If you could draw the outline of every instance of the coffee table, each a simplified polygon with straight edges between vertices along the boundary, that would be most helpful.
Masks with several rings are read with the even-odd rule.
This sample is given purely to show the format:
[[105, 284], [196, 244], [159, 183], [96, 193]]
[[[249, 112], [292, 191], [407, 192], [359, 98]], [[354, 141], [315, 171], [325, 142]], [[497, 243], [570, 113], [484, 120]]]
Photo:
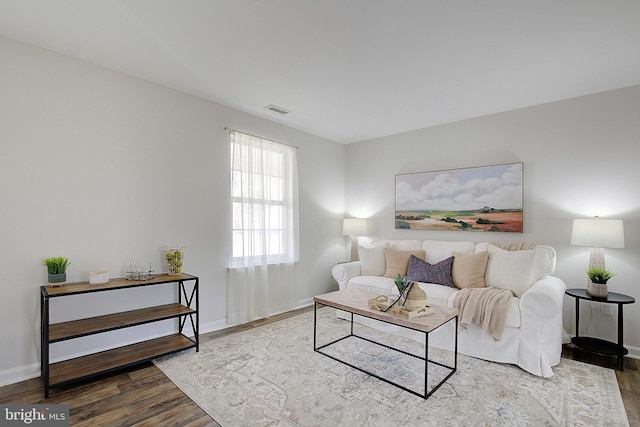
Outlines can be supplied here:
[[[436, 313], [426, 316], [410, 319], [387, 312], [373, 310], [369, 308], [368, 300], [374, 296], [370, 292], [357, 290], [341, 290], [314, 297], [314, 351], [324, 355], [374, 377], [418, 396], [422, 397], [426, 400], [457, 371], [458, 317], [458, 310], [440, 306], [433, 306]], [[372, 343], [413, 357], [424, 361], [425, 377], [423, 392], [412, 390], [406, 387], [334, 356], [322, 350], [350, 337], [355, 337]], [[354, 314], [420, 332], [425, 333], [425, 352], [423, 357], [354, 334]], [[318, 346], [317, 339], [317, 311], [319, 305], [332, 307], [350, 313], [351, 325], [349, 334], [325, 344]], [[453, 356], [455, 365], [451, 366], [428, 359], [429, 344], [429, 333], [435, 330], [450, 321], [455, 321], [455, 331], [454, 338], [455, 342]], [[450, 370], [444, 378], [429, 391], [428, 384], [429, 362]]]

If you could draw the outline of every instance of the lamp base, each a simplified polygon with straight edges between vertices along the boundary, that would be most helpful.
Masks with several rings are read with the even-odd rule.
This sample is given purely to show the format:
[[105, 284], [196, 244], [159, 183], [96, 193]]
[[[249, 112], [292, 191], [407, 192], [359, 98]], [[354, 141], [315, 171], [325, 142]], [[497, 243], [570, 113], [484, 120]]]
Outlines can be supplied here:
[[594, 267], [605, 268], [605, 264], [604, 249], [602, 248], [592, 247], [590, 253], [589, 268]]
[[350, 260], [351, 262], [360, 260], [359, 259], [358, 246], [358, 236], [354, 235], [352, 236], [351, 237], [351, 247]]
[[[598, 268], [605, 268], [604, 248], [592, 247], [590, 251], [589, 268], [597, 267]], [[594, 292], [593, 287], [594, 285], [588, 277], [587, 281], [587, 285], [586, 290], [587, 294], [595, 296], [592, 292]]]

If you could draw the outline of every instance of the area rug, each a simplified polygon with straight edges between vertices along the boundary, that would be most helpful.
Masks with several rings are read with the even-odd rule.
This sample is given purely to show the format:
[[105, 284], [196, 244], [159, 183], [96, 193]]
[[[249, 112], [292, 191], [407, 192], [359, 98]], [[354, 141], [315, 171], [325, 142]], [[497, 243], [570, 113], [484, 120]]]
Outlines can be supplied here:
[[[536, 377], [513, 365], [494, 363], [459, 355], [457, 372], [427, 400], [421, 398], [313, 351], [313, 312], [306, 313], [247, 331], [225, 336], [203, 344], [198, 353], [190, 351], [158, 359], [154, 362], [173, 382], [222, 426], [481, 426], [629, 426], [614, 370], [563, 359], [554, 369], [555, 376], [547, 379]], [[350, 338], [328, 348], [336, 355], [413, 389], [424, 383], [424, 362], [354, 338]], [[349, 332], [349, 322], [336, 318], [334, 309], [324, 308], [318, 311], [318, 343], [324, 343]], [[417, 354], [423, 354], [425, 348], [417, 342], [355, 324], [355, 332]], [[430, 348], [429, 358], [451, 360], [451, 353]], [[429, 375], [436, 375], [429, 382], [429, 388], [437, 381], [438, 369], [429, 365]]]

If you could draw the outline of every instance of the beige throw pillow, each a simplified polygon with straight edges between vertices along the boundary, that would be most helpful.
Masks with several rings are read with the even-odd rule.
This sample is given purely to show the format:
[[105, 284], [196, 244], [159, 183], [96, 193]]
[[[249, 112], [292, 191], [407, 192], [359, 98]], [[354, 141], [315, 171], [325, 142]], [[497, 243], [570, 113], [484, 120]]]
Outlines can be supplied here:
[[386, 264], [386, 268], [384, 276], [389, 278], [396, 279], [399, 273], [403, 277], [405, 276], [408, 268], [409, 258], [413, 255], [424, 261], [426, 254], [424, 250], [397, 250], [385, 248], [384, 253]]
[[453, 252], [454, 260], [452, 268], [452, 276], [454, 284], [458, 289], [469, 288], [474, 288], [485, 287], [485, 274], [487, 267], [489, 256], [489, 251], [484, 251], [472, 254], [462, 254], [458, 252]]

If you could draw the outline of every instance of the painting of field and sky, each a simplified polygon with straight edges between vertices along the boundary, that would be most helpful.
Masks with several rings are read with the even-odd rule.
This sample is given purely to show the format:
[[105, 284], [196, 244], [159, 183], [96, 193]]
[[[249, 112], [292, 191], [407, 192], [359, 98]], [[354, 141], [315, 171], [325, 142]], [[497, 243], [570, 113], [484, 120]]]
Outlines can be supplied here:
[[395, 229], [455, 230], [474, 231], [523, 232], [522, 187], [522, 163], [500, 165], [396, 175], [396, 196]]

